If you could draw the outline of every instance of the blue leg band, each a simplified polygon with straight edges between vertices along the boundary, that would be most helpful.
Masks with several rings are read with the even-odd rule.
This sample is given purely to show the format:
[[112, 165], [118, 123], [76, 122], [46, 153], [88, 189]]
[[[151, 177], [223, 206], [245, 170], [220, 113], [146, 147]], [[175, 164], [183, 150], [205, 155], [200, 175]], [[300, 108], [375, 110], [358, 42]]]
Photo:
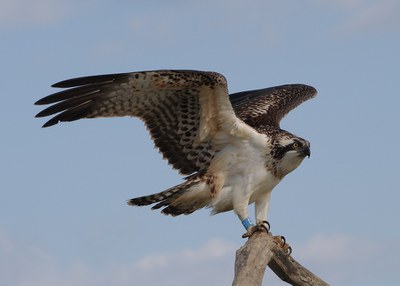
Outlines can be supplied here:
[[246, 219], [242, 220], [242, 223], [246, 230], [251, 226], [253, 226], [253, 224], [249, 218], [244, 218]]

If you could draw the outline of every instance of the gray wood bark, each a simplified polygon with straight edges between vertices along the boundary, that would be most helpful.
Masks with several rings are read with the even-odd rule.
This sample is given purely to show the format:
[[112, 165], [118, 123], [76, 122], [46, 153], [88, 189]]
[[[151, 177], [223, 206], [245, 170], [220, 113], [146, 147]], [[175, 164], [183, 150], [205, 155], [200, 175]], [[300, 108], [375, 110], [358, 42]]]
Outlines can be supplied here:
[[245, 245], [236, 251], [235, 272], [235, 276], [232, 285], [235, 286], [253, 286], [262, 285], [265, 270], [267, 265], [268, 265], [277, 276], [284, 281], [292, 285], [299, 286], [324, 286], [329, 285], [317, 276], [301, 265], [296, 260], [286, 253], [276, 244], [271, 235], [264, 232], [257, 232], [249, 238]]

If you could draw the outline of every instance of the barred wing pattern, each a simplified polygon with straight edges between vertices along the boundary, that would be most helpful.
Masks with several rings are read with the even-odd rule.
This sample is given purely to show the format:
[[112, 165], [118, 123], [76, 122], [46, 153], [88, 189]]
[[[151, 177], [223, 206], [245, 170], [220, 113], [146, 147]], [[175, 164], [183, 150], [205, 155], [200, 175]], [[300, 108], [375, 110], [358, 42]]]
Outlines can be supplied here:
[[260, 127], [268, 126], [278, 128], [281, 120], [287, 113], [299, 105], [303, 102], [316, 96], [317, 92], [316, 89], [310, 86], [302, 84], [291, 84], [261, 89], [241, 92], [230, 95], [230, 99], [237, 116], [250, 126], [257, 129]]
[[214, 135], [221, 130], [227, 134], [239, 137], [255, 135], [256, 130], [262, 132], [268, 129], [264, 127], [279, 128], [279, 121], [291, 110], [304, 101], [315, 96], [316, 90], [312, 87], [300, 84], [288, 85], [236, 93], [228, 96], [226, 79], [219, 73], [183, 70], [159, 70], [83, 77], [62, 81], [52, 86], [66, 89], [38, 100], [35, 104], [40, 105], [52, 104], [35, 116], [37, 117], [54, 116], [42, 126], [48, 127], [64, 121], [72, 121], [84, 118], [128, 116], [136, 116], [144, 121], [155, 144], [171, 165], [185, 175], [206, 171], [215, 155], [223, 146], [215, 146], [212, 140]]
[[184, 71], [172, 71], [166, 70], [83, 77], [64, 81], [52, 85], [53, 87], [70, 88], [41, 99], [34, 104], [38, 105], [53, 104], [35, 116], [40, 117], [56, 115], [42, 126], [47, 127], [63, 121], [72, 121], [84, 118], [125, 116], [136, 116], [144, 121], [156, 145], [171, 165], [182, 173], [187, 175], [206, 170], [216, 151], [212, 144], [212, 136], [222, 128], [222, 122], [233, 124], [238, 121], [230, 104], [227, 91], [226, 80], [222, 75], [212, 72]]

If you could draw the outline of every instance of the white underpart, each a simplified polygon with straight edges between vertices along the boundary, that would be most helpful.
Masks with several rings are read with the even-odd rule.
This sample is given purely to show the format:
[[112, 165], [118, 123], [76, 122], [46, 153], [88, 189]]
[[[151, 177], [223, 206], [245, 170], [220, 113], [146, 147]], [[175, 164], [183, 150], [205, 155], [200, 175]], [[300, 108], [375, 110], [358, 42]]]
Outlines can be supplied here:
[[304, 159], [304, 157], [303, 156], [299, 156], [298, 152], [291, 150], [286, 153], [281, 162], [279, 165], [279, 167], [282, 172], [283, 173], [287, 174], [291, 172], [299, 166]]
[[[214, 213], [233, 209], [238, 216], [241, 221], [248, 217], [248, 204], [255, 202], [256, 206], [256, 221], [260, 222], [267, 219], [271, 190], [279, 183], [280, 179], [276, 177], [265, 168], [266, 164], [268, 148], [268, 139], [265, 135], [254, 132], [251, 136], [239, 138], [222, 133], [218, 134], [214, 137], [213, 143], [225, 145], [225, 148], [214, 158], [208, 171], [218, 178], [222, 188], [216, 194], [210, 205], [214, 209]], [[225, 143], [229, 140], [229, 144]]]

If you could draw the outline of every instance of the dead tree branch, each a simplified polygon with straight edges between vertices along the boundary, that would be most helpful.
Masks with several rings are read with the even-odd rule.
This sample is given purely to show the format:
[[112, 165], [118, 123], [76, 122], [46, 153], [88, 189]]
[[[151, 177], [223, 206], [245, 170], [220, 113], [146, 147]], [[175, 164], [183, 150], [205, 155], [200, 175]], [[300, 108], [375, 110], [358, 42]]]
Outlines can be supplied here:
[[236, 254], [235, 269], [235, 276], [232, 286], [250, 286], [261, 285], [267, 264], [271, 269], [279, 278], [288, 283], [295, 286], [325, 286], [329, 285], [321, 279], [301, 265], [293, 258], [282, 250], [273, 239], [271, 235], [264, 232], [259, 232], [251, 236], [244, 246], [237, 250]]

